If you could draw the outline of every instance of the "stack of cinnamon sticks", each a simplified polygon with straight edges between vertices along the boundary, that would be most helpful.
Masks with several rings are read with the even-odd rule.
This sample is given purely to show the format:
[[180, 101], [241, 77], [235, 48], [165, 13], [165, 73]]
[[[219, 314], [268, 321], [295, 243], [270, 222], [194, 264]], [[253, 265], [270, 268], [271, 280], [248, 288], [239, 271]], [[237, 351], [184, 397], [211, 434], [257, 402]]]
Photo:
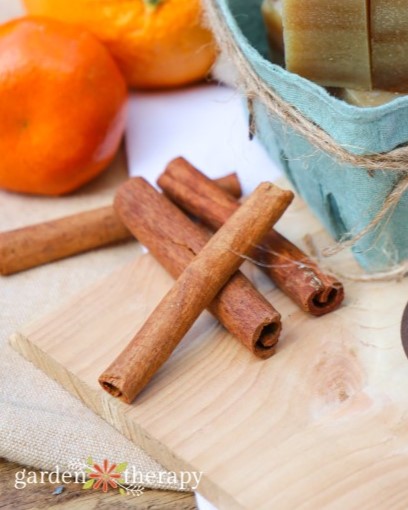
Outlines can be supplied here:
[[292, 201], [293, 194], [269, 183], [263, 183], [240, 205], [241, 188], [235, 173], [217, 181], [212, 181], [181, 157], [170, 163], [157, 181], [164, 193], [158, 191], [141, 178], [128, 179], [118, 190], [113, 207], [108, 207], [6, 233], [0, 234], [0, 274], [9, 274], [101, 246], [129, 239], [133, 236], [146, 246], [159, 263], [177, 280], [173, 286], [126, 348], [99, 378], [100, 385], [112, 395], [130, 403], [170, 355], [203, 310], [207, 308], [222, 325], [258, 358], [267, 359], [274, 353], [282, 327], [280, 314], [238, 269], [245, 259], [251, 259], [304, 311], [317, 316], [336, 310], [344, 298], [343, 285], [336, 279], [325, 273], [297, 247], [271, 228]]

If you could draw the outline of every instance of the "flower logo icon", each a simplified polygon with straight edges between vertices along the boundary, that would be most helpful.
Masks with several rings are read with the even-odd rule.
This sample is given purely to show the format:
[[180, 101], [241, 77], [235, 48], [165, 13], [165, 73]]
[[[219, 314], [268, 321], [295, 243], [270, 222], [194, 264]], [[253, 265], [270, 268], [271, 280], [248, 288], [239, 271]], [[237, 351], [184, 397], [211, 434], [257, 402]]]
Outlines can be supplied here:
[[124, 485], [126, 482], [123, 477], [123, 473], [126, 469], [129, 463], [125, 462], [119, 464], [111, 463], [106, 459], [103, 461], [102, 466], [96, 463], [94, 463], [91, 457], [89, 457], [84, 467], [89, 479], [83, 484], [83, 489], [90, 489], [92, 488], [96, 490], [101, 489], [104, 493], [108, 492], [109, 488], [117, 489], [121, 495], [126, 495], [139, 496], [143, 494], [144, 489], [136, 484], [130, 485]]
[[103, 492], [107, 492], [109, 486], [115, 489], [118, 487], [117, 479], [118, 481], [121, 477], [121, 472], [115, 472], [116, 467], [117, 469], [117, 464], [112, 464], [110, 467], [108, 460], [105, 459], [103, 462], [103, 469], [96, 463], [92, 466], [95, 471], [89, 474], [89, 479], [93, 481], [92, 486], [93, 489], [99, 489], [101, 486]]

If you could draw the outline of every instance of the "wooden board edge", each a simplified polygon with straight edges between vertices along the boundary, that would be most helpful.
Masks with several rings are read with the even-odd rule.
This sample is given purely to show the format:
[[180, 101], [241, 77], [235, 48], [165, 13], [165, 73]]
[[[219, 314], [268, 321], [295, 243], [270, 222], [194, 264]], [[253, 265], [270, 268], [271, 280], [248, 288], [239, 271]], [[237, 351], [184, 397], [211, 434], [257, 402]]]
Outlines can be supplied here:
[[[102, 392], [98, 392], [82, 382], [45, 352], [32, 343], [27, 337], [20, 332], [15, 332], [9, 339], [10, 346], [28, 361], [58, 383], [72, 395], [81, 401], [94, 412], [135, 444], [140, 447], [154, 459], [169, 471], [200, 471], [170, 451], [168, 447], [153, 437], [142, 427], [127, 419], [128, 414], [126, 410], [127, 405]], [[218, 508], [227, 508], [231, 510], [247, 510], [238, 503], [232, 496], [224, 491], [212, 480], [203, 473], [198, 492]], [[117, 410], [123, 406], [125, 412], [120, 416]]]

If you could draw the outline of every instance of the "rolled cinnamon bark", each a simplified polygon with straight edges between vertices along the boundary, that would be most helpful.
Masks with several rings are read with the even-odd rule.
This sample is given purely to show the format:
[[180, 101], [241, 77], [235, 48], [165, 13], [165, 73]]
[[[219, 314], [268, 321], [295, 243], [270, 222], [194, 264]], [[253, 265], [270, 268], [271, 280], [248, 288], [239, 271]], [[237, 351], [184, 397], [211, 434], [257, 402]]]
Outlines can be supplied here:
[[8, 275], [103, 246], [130, 239], [132, 236], [117, 216], [112, 206], [105, 207], [22, 228], [7, 232], [0, 233], [0, 275]]
[[[111, 205], [57, 219], [6, 232], [0, 233], [0, 275], [9, 275], [97, 248], [132, 239], [132, 235], [119, 219]], [[241, 194], [241, 187], [237, 175], [233, 173], [214, 181], [221, 188], [239, 198]]]
[[[115, 200], [115, 210], [122, 221], [132, 233], [173, 277], [177, 278], [211, 238], [210, 233], [203, 227], [195, 223], [167, 198], [142, 179], [136, 179], [122, 187]], [[208, 309], [233, 336], [258, 357], [265, 359], [274, 354], [281, 329], [280, 315], [273, 307], [241, 272], [237, 271], [209, 305]]]
[[[274, 281], [276, 285], [305, 311], [317, 316], [328, 313], [338, 308], [344, 299], [344, 290], [342, 284], [335, 278], [324, 273], [305, 253], [275, 230], [271, 230], [252, 254], [266, 274]], [[203, 221], [213, 229], [217, 229], [239, 208], [239, 202], [227, 193], [214, 186], [211, 181], [183, 158], [178, 158], [169, 163], [165, 171], [158, 179], [158, 184], [170, 198], [184, 209]]]
[[235, 172], [226, 175], [226, 176], [219, 178], [213, 180], [217, 186], [237, 199], [240, 199], [242, 195], [242, 191], [241, 184], [239, 180], [238, 176]]
[[[124, 350], [99, 378], [100, 385], [112, 395], [130, 403], [167, 359], [204, 309], [209, 306], [218, 293], [236, 271], [252, 248], [259, 242], [270, 228], [279, 218], [293, 198], [293, 193], [284, 191], [269, 183], [262, 183], [248, 199], [229, 219], [225, 224], [193, 259], [147, 320], [140, 330]], [[119, 189], [115, 203], [121, 202], [122, 212], [126, 202], [129, 211], [136, 202], [133, 195], [133, 186], [140, 178], [131, 180]]]

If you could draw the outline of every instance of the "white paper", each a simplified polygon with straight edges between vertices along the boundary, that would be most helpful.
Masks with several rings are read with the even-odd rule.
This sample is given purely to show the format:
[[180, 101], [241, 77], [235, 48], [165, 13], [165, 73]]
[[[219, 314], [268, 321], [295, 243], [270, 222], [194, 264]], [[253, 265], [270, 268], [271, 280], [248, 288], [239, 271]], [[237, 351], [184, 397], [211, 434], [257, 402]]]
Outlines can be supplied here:
[[211, 503], [198, 493], [196, 491], [195, 495], [196, 503], [198, 510], [217, 510], [217, 508], [213, 505]]
[[245, 193], [249, 193], [259, 182], [267, 180], [272, 181], [281, 175], [279, 167], [271, 161], [265, 150], [257, 140], [249, 141], [248, 132], [248, 121], [240, 95], [232, 89], [221, 85], [203, 85], [171, 92], [145, 93], [134, 93], [130, 99], [127, 133], [127, 149], [130, 172], [130, 176], [143, 176], [153, 184], [170, 160], [179, 156], [184, 157], [211, 178], [219, 177], [234, 171], [238, 172]]

